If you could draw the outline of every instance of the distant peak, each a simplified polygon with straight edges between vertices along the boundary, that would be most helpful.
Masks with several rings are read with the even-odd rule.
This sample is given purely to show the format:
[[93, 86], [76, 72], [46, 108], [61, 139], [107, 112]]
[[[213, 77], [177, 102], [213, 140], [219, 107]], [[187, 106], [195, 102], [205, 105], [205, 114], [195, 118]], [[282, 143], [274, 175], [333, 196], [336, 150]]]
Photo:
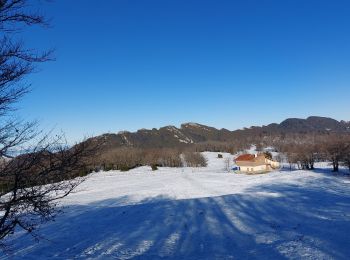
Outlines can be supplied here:
[[137, 131], [151, 131], [151, 130], [144, 128], [142, 128]]
[[173, 125], [167, 125], [169, 126], [165, 126], [165, 128], [172, 129], [176, 129], [178, 128]]
[[123, 131], [119, 131], [118, 134], [122, 135], [123, 134], [127, 134], [131, 132], [124, 130]]
[[189, 127], [187, 126], [196, 127], [201, 127], [203, 126], [197, 123], [192, 122], [188, 122], [181, 125], [184, 125], [182, 126]]

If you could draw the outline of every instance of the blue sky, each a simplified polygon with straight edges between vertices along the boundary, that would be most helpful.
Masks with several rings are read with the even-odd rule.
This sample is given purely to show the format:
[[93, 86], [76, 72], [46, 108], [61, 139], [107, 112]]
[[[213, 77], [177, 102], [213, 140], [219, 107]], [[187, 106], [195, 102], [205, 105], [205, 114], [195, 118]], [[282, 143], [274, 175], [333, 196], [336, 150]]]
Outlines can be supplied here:
[[27, 80], [32, 83], [32, 91], [18, 104], [21, 117], [39, 120], [44, 129], [54, 128], [65, 132], [69, 140], [81, 140], [84, 136], [124, 130], [134, 131], [140, 128], [150, 128], [178, 124], [191, 121], [231, 129], [278, 122], [288, 117], [306, 117], [312, 115], [328, 116], [338, 119], [350, 120], [350, 1], [306, 1], [302, 0], [284, 1], [249, 1], [133, 0], [106, 1], [58, 0], [51, 3], [45, 3], [39, 7], [51, 20], [52, 27], [48, 29], [34, 28], [27, 31], [22, 35], [28, 46], [41, 49], [54, 48], [56, 61], [40, 65], [36, 74], [30, 76]]

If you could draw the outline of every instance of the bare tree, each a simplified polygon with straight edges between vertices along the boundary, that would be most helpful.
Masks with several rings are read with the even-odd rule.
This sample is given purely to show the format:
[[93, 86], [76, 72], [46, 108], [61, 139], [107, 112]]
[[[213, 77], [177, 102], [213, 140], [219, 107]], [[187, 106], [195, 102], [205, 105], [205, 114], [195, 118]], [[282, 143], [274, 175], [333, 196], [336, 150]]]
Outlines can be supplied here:
[[230, 172], [231, 168], [231, 160], [228, 156], [226, 159], [225, 157], [224, 163], [224, 167], [225, 171]]
[[46, 136], [36, 144], [36, 145], [20, 155], [10, 159], [1, 165], [0, 172], [0, 182], [1, 186], [0, 199], [0, 209], [2, 213], [0, 220], [0, 239], [4, 238], [8, 235], [14, 232], [15, 228], [19, 227], [31, 233], [32, 233], [39, 224], [54, 218], [59, 211], [57, 201], [72, 192], [84, 179], [75, 177], [87, 175], [86, 168], [95, 150], [85, 142], [77, 145], [71, 148], [62, 143], [61, 138], [58, 137], [53, 140]]
[[324, 140], [323, 144], [323, 148], [327, 157], [331, 162], [333, 167], [333, 172], [338, 172], [339, 170], [339, 166], [343, 159], [345, 154], [346, 148], [346, 143], [344, 137], [336, 136], [330, 136]]
[[91, 156], [95, 149], [95, 145], [85, 142], [69, 148], [62, 137], [51, 138], [47, 134], [38, 139], [41, 132], [37, 132], [37, 123], [29, 123], [14, 119], [14, 105], [30, 88], [24, 82], [25, 77], [35, 69], [35, 64], [48, 61], [52, 52], [37, 53], [33, 50], [26, 49], [23, 43], [17, 39], [19, 34], [25, 27], [36, 25], [47, 25], [44, 17], [38, 14], [29, 12], [28, 0], [0, 0], [0, 159], [0, 237], [1, 241], [18, 228], [25, 230], [31, 234], [40, 223], [54, 218], [58, 211], [57, 200], [66, 196], [84, 179], [75, 177], [86, 174]]
[[350, 172], [350, 142], [349, 140], [346, 144], [346, 145], [343, 157], [343, 165], [349, 169]]

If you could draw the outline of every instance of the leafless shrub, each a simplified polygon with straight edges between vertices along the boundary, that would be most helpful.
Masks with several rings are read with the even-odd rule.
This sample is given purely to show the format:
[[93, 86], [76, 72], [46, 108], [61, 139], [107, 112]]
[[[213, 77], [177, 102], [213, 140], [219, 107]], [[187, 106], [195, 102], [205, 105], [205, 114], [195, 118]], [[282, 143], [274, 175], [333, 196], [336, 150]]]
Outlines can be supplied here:
[[159, 157], [157, 161], [157, 162], [159, 166], [168, 167], [180, 167], [182, 166], [182, 162], [180, 156], [181, 152], [179, 150], [175, 149], [162, 149], [161, 152], [162, 153]]
[[185, 162], [186, 160], [186, 165], [189, 167], [206, 167], [207, 165], [207, 161], [205, 157], [200, 153], [196, 152], [192, 152], [188, 151], [183, 153], [184, 157]]
[[142, 165], [142, 163], [143, 153], [141, 149], [125, 147], [121, 148], [118, 148], [102, 152], [99, 159], [96, 163], [102, 166], [102, 169], [107, 170], [119, 170], [126, 171], [128, 170]]

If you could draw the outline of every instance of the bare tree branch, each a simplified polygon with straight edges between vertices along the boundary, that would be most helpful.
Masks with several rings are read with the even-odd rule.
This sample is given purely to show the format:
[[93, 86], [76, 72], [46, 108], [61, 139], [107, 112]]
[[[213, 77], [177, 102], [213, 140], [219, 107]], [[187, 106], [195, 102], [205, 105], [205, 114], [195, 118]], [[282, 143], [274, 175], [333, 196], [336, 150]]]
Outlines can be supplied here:
[[13, 112], [15, 103], [29, 91], [29, 85], [24, 82], [25, 77], [33, 72], [36, 64], [52, 60], [52, 51], [40, 52], [26, 48], [23, 42], [17, 40], [17, 33], [24, 28], [33, 25], [47, 25], [46, 19], [31, 7], [28, 0], [0, 0], [0, 245], [4, 245], [4, 239], [18, 228], [22, 229], [35, 236], [39, 237], [35, 232], [36, 227], [43, 222], [53, 219], [59, 211], [58, 200], [63, 198], [69, 194], [84, 180], [84, 176], [88, 173], [88, 167], [98, 145], [90, 142], [83, 142], [72, 147], [68, 146], [63, 136], [50, 137], [50, 134], [43, 135], [38, 129], [36, 122], [26, 122], [14, 119]]

